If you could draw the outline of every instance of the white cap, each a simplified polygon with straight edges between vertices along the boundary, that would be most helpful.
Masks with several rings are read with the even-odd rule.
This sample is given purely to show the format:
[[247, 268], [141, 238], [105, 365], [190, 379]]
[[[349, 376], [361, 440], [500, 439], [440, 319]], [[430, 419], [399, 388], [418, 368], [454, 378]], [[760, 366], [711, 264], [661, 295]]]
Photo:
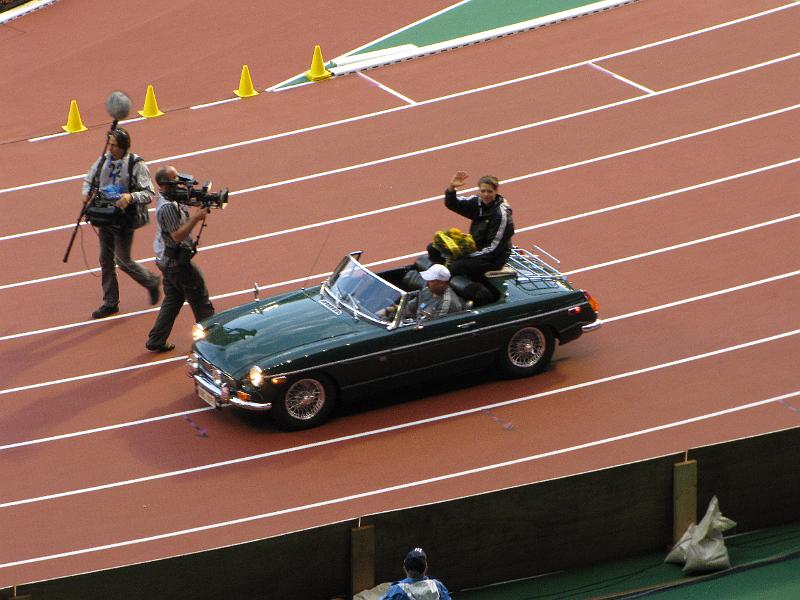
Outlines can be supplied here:
[[436, 280], [448, 282], [451, 277], [450, 271], [443, 265], [439, 264], [434, 264], [429, 268], [420, 274], [424, 280], [429, 281]]

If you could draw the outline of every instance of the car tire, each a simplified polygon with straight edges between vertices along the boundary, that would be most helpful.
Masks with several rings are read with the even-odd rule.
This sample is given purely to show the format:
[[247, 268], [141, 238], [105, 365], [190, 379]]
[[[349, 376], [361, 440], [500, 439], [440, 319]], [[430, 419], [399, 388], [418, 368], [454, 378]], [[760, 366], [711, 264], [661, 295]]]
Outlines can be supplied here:
[[321, 373], [313, 373], [295, 377], [285, 384], [277, 399], [273, 404], [271, 412], [273, 419], [281, 429], [290, 430], [297, 430], [311, 428], [319, 425], [328, 419], [336, 401], [336, 389], [331, 380]]
[[515, 331], [510, 337], [502, 350], [499, 358], [501, 371], [506, 375], [512, 377], [525, 377], [541, 372], [548, 366], [554, 351], [555, 339], [551, 330], [547, 327], [527, 326]]

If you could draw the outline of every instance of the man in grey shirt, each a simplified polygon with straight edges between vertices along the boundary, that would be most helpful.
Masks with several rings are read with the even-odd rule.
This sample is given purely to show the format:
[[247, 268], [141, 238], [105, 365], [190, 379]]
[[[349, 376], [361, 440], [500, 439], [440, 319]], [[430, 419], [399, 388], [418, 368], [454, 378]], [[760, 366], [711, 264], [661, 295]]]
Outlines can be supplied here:
[[83, 180], [82, 191], [86, 202], [99, 167], [98, 189], [116, 201], [116, 205], [123, 213], [113, 224], [97, 227], [100, 249], [99, 258], [104, 303], [91, 316], [96, 319], [107, 317], [119, 311], [119, 288], [116, 273], [116, 265], [149, 291], [150, 305], [158, 303], [160, 278], [131, 259], [134, 230], [123, 215], [131, 204], [148, 204], [153, 200], [154, 193], [148, 168], [142, 159], [129, 152], [130, 136], [124, 128], [118, 127], [109, 134], [109, 152], [95, 162]]
[[444, 265], [434, 264], [429, 268], [419, 274], [426, 282], [426, 286], [420, 290], [418, 296], [409, 303], [409, 309], [412, 314], [417, 311], [421, 311], [420, 318], [434, 319], [448, 314], [465, 310], [465, 302], [449, 287], [450, 272]]
[[190, 216], [185, 205], [169, 200], [167, 196], [178, 180], [178, 172], [173, 166], [163, 166], [156, 173], [156, 181], [159, 187], [156, 211], [156, 233], [154, 244], [157, 265], [163, 275], [164, 298], [159, 313], [147, 340], [146, 347], [151, 352], [168, 352], [176, 347], [167, 339], [185, 300], [189, 303], [196, 321], [201, 321], [213, 315], [214, 311], [202, 273], [193, 263], [194, 247], [191, 238], [193, 228], [208, 217], [209, 209], [199, 208]]

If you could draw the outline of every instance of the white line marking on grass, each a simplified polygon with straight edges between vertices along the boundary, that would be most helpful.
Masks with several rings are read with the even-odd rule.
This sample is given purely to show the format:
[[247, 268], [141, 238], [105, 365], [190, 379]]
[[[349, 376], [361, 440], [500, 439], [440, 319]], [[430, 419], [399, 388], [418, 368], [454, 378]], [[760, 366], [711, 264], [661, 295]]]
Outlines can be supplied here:
[[655, 91], [631, 80], [621, 76], [609, 70], [599, 66], [589, 61], [588, 65], [598, 71], [606, 74], [624, 83], [632, 86], [648, 94], [654, 94]]
[[417, 102], [381, 83], [361, 72], [358, 72], [357, 75], [366, 80], [372, 84], [411, 105], [419, 104]]
[[[0, 569], [127, 546], [186, 535], [313, 509], [431, 484], [495, 470], [578, 451], [680, 427], [774, 403], [781, 402], [800, 395], [800, 390], [789, 393], [685, 419], [567, 447], [442, 475], [307, 504], [220, 522], [134, 539], [109, 544], [14, 561], [0, 564]], [[322, 445], [344, 441], [348, 438], [362, 437], [423, 424], [461, 415], [454, 413], [442, 417], [410, 423], [320, 443]], [[533, 399], [540, 395], [534, 395], [495, 405], [496, 406]], [[463, 413], [476, 412], [476, 408]], [[296, 450], [307, 449], [298, 446]], [[487, 406], [479, 409], [486, 410]]]

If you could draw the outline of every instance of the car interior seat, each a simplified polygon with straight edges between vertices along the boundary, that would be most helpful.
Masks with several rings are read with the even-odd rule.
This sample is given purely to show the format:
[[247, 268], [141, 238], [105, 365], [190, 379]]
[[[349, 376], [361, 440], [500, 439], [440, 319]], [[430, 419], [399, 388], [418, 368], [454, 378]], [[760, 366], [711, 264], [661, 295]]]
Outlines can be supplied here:
[[[461, 298], [472, 303], [471, 306], [480, 306], [491, 303], [499, 298], [499, 294], [496, 290], [494, 291], [481, 282], [474, 281], [463, 275], [455, 275], [450, 280], [450, 286]], [[427, 255], [422, 255], [414, 262], [414, 268], [407, 273], [403, 280], [404, 284], [415, 285], [412, 289], [421, 289], [425, 283], [419, 272], [428, 269], [433, 263]]]

